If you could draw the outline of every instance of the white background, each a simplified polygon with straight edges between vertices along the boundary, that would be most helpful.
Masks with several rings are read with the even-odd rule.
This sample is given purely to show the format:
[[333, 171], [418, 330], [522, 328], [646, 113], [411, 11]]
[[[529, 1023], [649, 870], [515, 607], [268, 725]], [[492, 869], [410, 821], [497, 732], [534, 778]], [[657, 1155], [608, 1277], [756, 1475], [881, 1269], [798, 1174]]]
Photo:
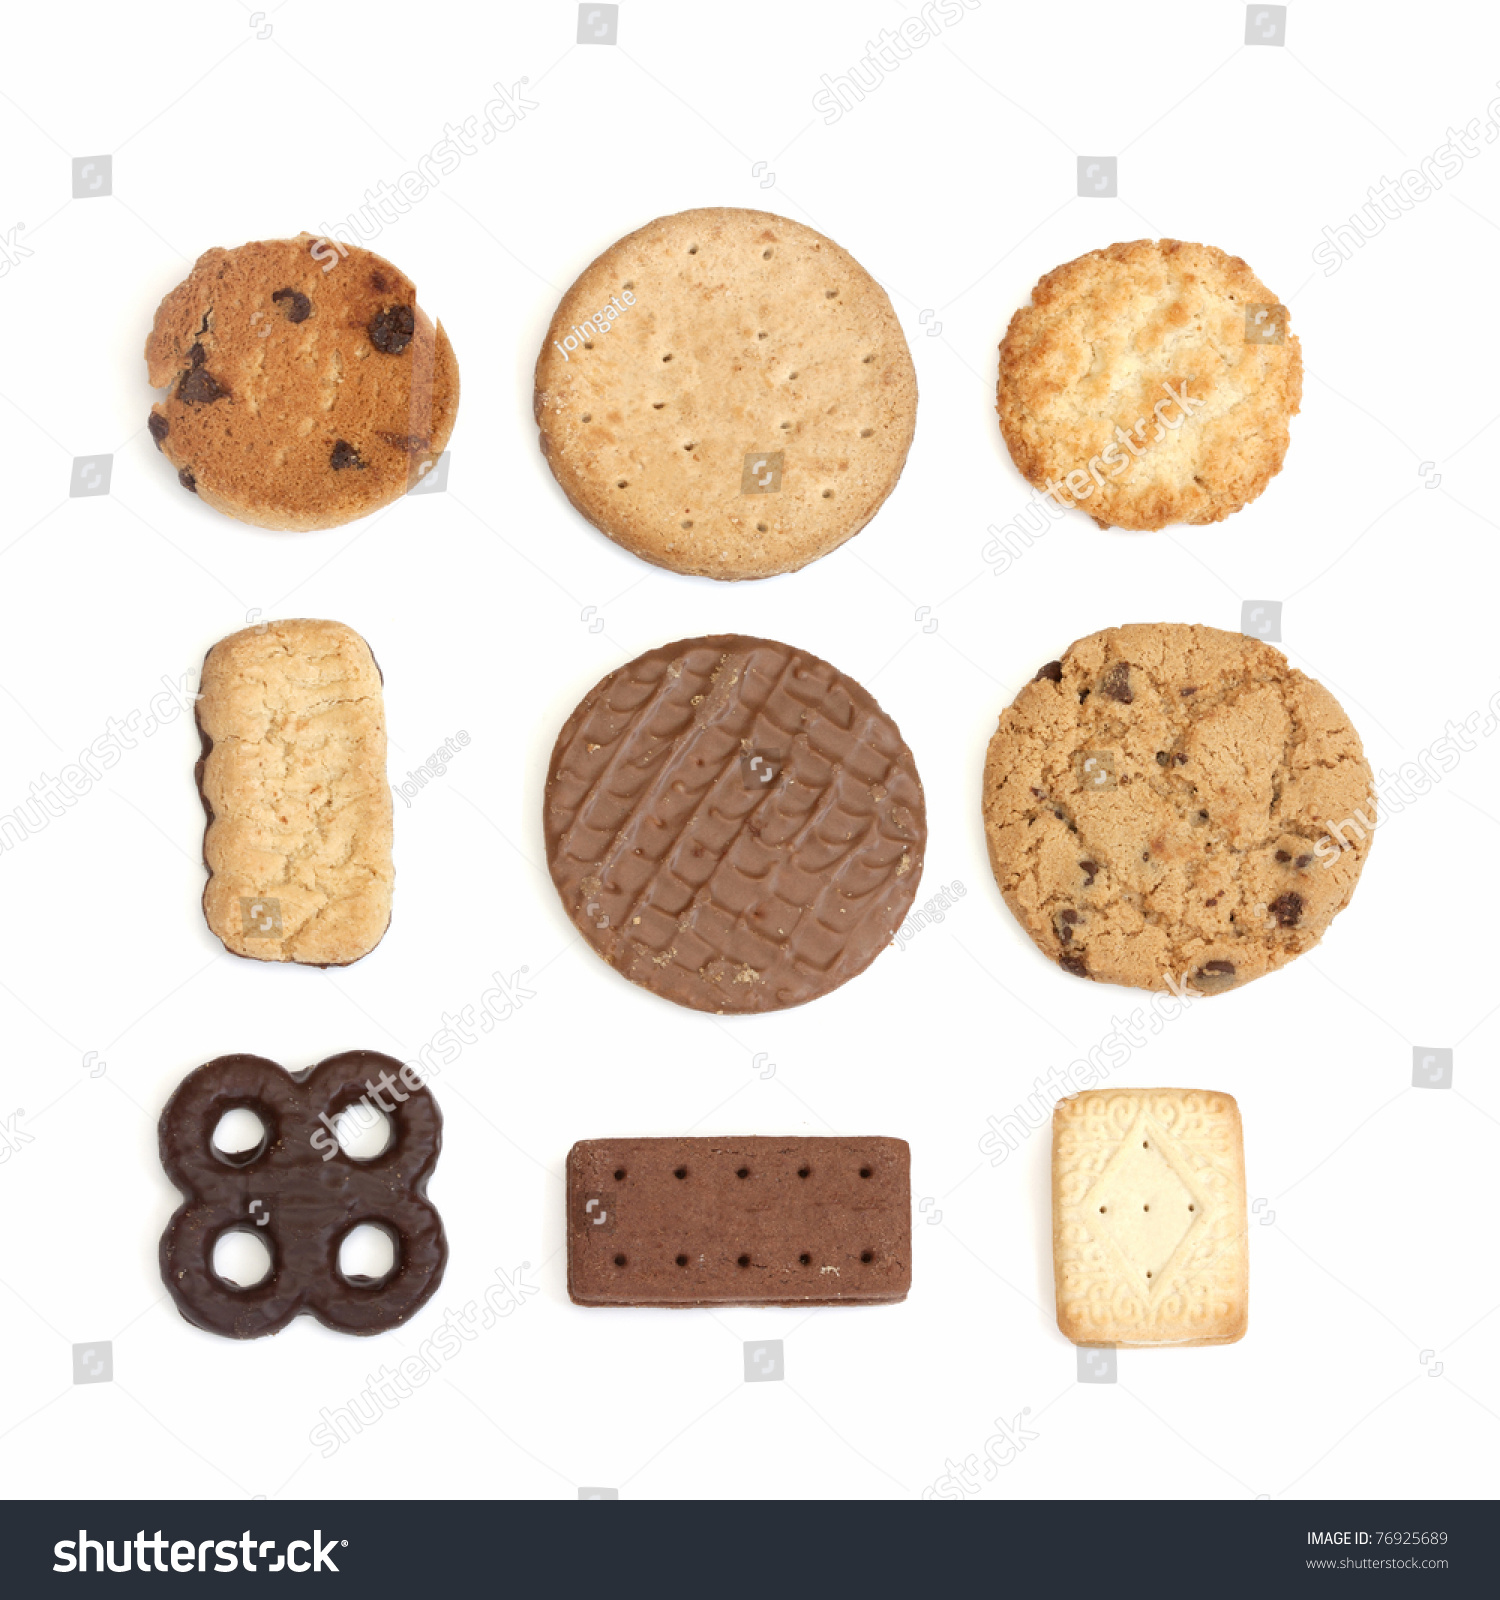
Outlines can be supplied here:
[[[1238, 625], [1243, 599], [1285, 601], [1283, 649], [1343, 700], [1379, 769], [1407, 760], [1494, 693], [1497, 142], [1326, 276], [1311, 252], [1378, 182], [1416, 164], [1495, 99], [1500, 22], [1481, 8], [1293, 4], [1286, 48], [1245, 48], [1242, 4], [980, 6], [921, 48], [831, 126], [811, 100], [908, 7], [763, 3], [752, 9], [626, 0], [616, 46], [578, 46], [576, 7], [246, 6], [20, 8], [0, 71], [1, 225], [29, 249], [1, 277], [0, 456], [7, 493], [0, 533], [0, 813], [254, 615], [337, 617], [367, 636], [385, 671], [393, 780], [460, 728], [473, 742], [396, 820], [396, 917], [382, 945], [352, 969], [324, 973], [231, 959], [205, 929], [192, 715], [179, 714], [38, 835], [0, 855], [0, 1115], [31, 1136], [0, 1164], [0, 1490], [16, 1496], [564, 1496], [607, 1485], [627, 1496], [917, 1496], [1027, 1406], [1033, 1441], [977, 1488], [984, 1496], [1463, 1496], [1495, 1493], [1500, 1399], [1491, 1174], [1500, 1151], [1490, 900], [1500, 848], [1496, 739], [1382, 828], [1353, 904], [1313, 954], [1164, 1028], [1112, 1081], [1227, 1089], [1242, 1103], [1253, 1202], [1251, 1331], [1233, 1348], [1121, 1352], [1117, 1385], [1084, 1386], [1052, 1317], [1046, 1133], [995, 1168], [978, 1143], [1046, 1071], [1083, 1053], [1147, 996], [1074, 980], [1039, 956], [1005, 910], [987, 868], [977, 795], [993, 722], [1024, 681], [1077, 637], [1126, 620]], [[539, 787], [557, 726], [597, 678], [648, 646], [719, 629], [774, 635], [825, 656], [874, 691], [916, 750], [931, 834], [922, 899], [957, 879], [969, 892], [943, 922], [810, 1008], [722, 1021], [663, 1003], [608, 972], [573, 934], [543, 868]], [[836, 238], [890, 289], [922, 388], [915, 446], [896, 494], [859, 538], [800, 574], [736, 587], [666, 575], [621, 552], [568, 508], [539, 456], [530, 400], [534, 356], [559, 293], [614, 238], [667, 211], [726, 203], [781, 211]], [[143, 343], [156, 305], [206, 247], [330, 228], [523, 75], [535, 108], [377, 238], [449, 329], [464, 375], [448, 488], [339, 531], [289, 536], [237, 526], [183, 492], [149, 440]], [[431, 1187], [452, 1244], [445, 1283], [408, 1329], [367, 1341], [300, 1320], [275, 1338], [239, 1345], [190, 1328], [162, 1291], [156, 1241], [177, 1200], [156, 1159], [156, 1116], [184, 1073], [220, 1052], [257, 1051], [296, 1069], [356, 1045], [411, 1058], [499, 972], [523, 968], [536, 995], [435, 1080], [447, 1141]], [[992, 402], [998, 338], [1040, 274], [1092, 247], [1165, 234], [1238, 252], [1290, 308], [1308, 372], [1286, 468], [1255, 505], [1215, 527], [1127, 535], [1071, 515], [999, 577], [980, 550], [1028, 496], [1000, 441]], [[565, 1298], [561, 1172], [577, 1137], [688, 1132], [899, 1134], [914, 1150], [914, 1277], [906, 1305], [862, 1310], [583, 1311]], [[540, 1290], [329, 1460], [308, 1440], [320, 1417], [521, 1262]], [[786, 1382], [743, 1384], [742, 1341], [785, 1339]], [[1077, 198], [1076, 157], [1118, 154], [1120, 199]], [[113, 155], [112, 196], [70, 200], [70, 156]], [[1411, 1088], [1412, 1046], [1456, 1048], [1452, 1090]], [[73, 456], [114, 454], [109, 497], [68, 498]], [[74, 1386], [70, 1344], [112, 1340], [114, 1382]]]

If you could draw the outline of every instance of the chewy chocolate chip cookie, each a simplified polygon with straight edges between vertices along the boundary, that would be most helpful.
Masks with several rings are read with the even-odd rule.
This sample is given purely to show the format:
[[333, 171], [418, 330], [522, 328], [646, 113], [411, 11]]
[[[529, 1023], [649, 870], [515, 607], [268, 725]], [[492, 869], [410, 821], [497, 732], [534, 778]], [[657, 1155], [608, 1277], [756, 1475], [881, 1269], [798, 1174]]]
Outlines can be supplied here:
[[450, 437], [460, 396], [457, 363], [444, 331], [418, 307], [414, 284], [387, 261], [368, 251], [303, 233], [297, 237], [208, 250], [159, 307], [145, 348], [150, 384], [169, 393], [152, 407], [148, 425], [158, 448], [178, 470], [179, 483], [221, 512], [260, 527], [282, 530], [321, 530], [364, 516], [400, 497], [434, 464]]
[[1001, 715], [983, 774], [983, 812], [992, 868], [1007, 904], [1041, 950], [1072, 975], [1151, 989], [1180, 988], [1216, 994], [1263, 975], [1313, 947], [1350, 899], [1368, 851], [1375, 820], [1371, 775], [1358, 735], [1334, 697], [1266, 643], [1198, 625], [1139, 624], [1105, 630], [1074, 643], [1060, 660], [1047, 663]]

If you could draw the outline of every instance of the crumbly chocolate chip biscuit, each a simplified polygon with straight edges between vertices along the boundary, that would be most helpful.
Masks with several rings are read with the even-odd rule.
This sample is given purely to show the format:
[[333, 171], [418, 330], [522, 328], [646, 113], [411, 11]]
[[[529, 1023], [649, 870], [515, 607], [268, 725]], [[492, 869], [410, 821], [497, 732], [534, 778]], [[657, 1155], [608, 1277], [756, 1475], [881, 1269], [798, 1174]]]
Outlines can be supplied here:
[[1002, 715], [989, 747], [983, 786], [983, 812], [992, 868], [1007, 903], [1039, 948], [1075, 976], [1153, 989], [1188, 986], [1202, 994], [1221, 993], [1283, 965], [1317, 943], [1354, 891], [1376, 825], [1371, 775], [1358, 735], [1334, 697], [1269, 646], [1246, 636], [1195, 625], [1139, 624], [1105, 630], [1075, 643], [1059, 661], [1046, 664]]
[[145, 350], [151, 385], [169, 391], [149, 415], [150, 436], [179, 471], [179, 481], [215, 509], [259, 527], [287, 530], [326, 529], [366, 515], [402, 496], [436, 462], [451, 434], [459, 398], [458, 368], [446, 335], [416, 304], [416, 287], [390, 263], [368, 251], [303, 234], [297, 237], [208, 250], [160, 306]]
[[836, 548], [868, 523], [897, 483], [912, 439], [916, 405], [915, 368], [887, 294], [845, 250], [808, 227], [766, 212], [709, 207], [661, 218], [616, 243], [585, 270], [558, 307], [537, 362], [534, 405], [543, 453], [568, 498], [589, 521], [634, 554], [677, 572], [726, 579], [756, 578], [794, 570]]
[[567, 913], [598, 955], [631, 981], [681, 1005], [717, 1013], [757, 1013], [795, 1006], [827, 994], [864, 970], [890, 941], [915, 899], [926, 836], [925, 803], [913, 757], [895, 725], [863, 687], [816, 657], [775, 641], [722, 635], [677, 642], [644, 654], [595, 685], [562, 728], [551, 759], [543, 804], [548, 865]]
[[392, 890], [392, 798], [385, 771], [386, 741], [381, 674], [368, 646], [355, 631], [336, 621], [296, 620], [253, 626], [218, 643], [205, 658], [196, 712], [204, 751], [195, 771], [207, 818], [203, 856], [210, 875], [202, 899], [208, 925], [232, 953], [260, 960], [326, 966], [351, 964], [376, 947], [390, 922]]
[[1046, 274], [1034, 288], [1031, 304], [1015, 312], [1000, 349], [998, 403], [1001, 431], [1018, 470], [1037, 489], [1089, 513], [1099, 526], [1142, 530], [1219, 521], [1255, 499], [1281, 468], [1288, 444], [1288, 421], [1299, 410], [1302, 382], [1300, 343], [1287, 327], [1287, 314], [1243, 260], [1210, 246], [1165, 239], [1132, 241], [1093, 251]]

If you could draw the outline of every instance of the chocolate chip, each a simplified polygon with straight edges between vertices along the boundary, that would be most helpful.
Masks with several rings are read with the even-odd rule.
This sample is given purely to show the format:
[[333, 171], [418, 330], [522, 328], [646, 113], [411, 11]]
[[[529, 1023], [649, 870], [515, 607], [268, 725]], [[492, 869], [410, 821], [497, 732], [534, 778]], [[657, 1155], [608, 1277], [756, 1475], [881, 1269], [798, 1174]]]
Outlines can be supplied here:
[[1207, 821], [1209, 813], [1205, 810], [1200, 809], [1198, 813], [1198, 819]]
[[200, 365], [195, 365], [184, 377], [178, 389], [178, 397], [188, 404], [209, 404], [228, 395], [229, 391], [222, 386]]
[[1304, 906], [1303, 898], [1295, 892], [1289, 892], [1280, 896], [1269, 907], [1279, 926], [1286, 928], [1294, 928], [1298, 925]]
[[1077, 923], [1080, 919], [1080, 915], [1076, 910], [1070, 909], [1065, 909], [1059, 913], [1059, 918], [1061, 922], [1068, 924]]
[[1057, 927], [1057, 932], [1061, 943], [1066, 944], [1070, 943], [1072, 938], [1072, 928], [1065, 922], [1060, 922]]
[[163, 440], [169, 433], [169, 424], [166, 417], [153, 411], [148, 418], [148, 429], [159, 451]]
[[1235, 966], [1232, 962], [1225, 960], [1213, 960], [1204, 964], [1200, 975], [1214, 975], [1229, 976], [1235, 973]]
[[202, 366], [206, 358], [205, 352], [200, 342], [195, 342], [188, 352], [189, 369], [196, 370]]
[[1290, 853], [1279, 849], [1275, 853], [1275, 860], [1282, 863], [1289, 862], [1292, 858]]
[[330, 458], [330, 465], [335, 471], [351, 467], [364, 470], [367, 464], [360, 459], [357, 449], [341, 438], [334, 445]]
[[424, 436], [398, 434], [391, 432], [377, 431], [376, 436], [391, 447], [411, 453], [427, 451], [430, 447], [430, 440]]
[[1080, 705], [1086, 701], [1092, 691], [1085, 689], [1080, 692], [1079, 701]]
[[1033, 681], [1045, 679], [1054, 682], [1060, 682], [1062, 678], [1062, 667], [1060, 661], [1055, 660], [1043, 665], [1037, 672]]
[[1169, 763], [1170, 758], [1166, 752], [1157, 752], [1155, 758], [1157, 763], [1165, 768]]
[[1059, 958], [1059, 964], [1062, 969], [1077, 977], [1088, 977], [1087, 968], [1083, 957], [1076, 955], [1065, 955]]
[[289, 302], [285, 312], [287, 321], [294, 324], [300, 323], [308, 317], [311, 311], [311, 300], [304, 294], [289, 287], [273, 292], [271, 300], [278, 303], [284, 300]]
[[1084, 887], [1088, 887], [1092, 885], [1099, 870], [1099, 864], [1092, 860], [1086, 860], [1079, 863], [1080, 868], [1087, 874]]
[[1179, 752], [1174, 755], [1175, 763], [1180, 766], [1187, 764], [1188, 758], [1184, 753]]
[[383, 294], [388, 291], [389, 285], [383, 274], [377, 271], [371, 271], [370, 278], [371, 286], [378, 292]]
[[1294, 865], [1297, 869], [1302, 870], [1309, 866], [1312, 862], [1314, 858], [1312, 854], [1300, 854], [1295, 859]]
[[1105, 674], [1099, 686], [1112, 700], [1118, 700], [1122, 706], [1127, 706], [1136, 698], [1130, 691], [1130, 663], [1126, 661], [1117, 661]]
[[378, 351], [389, 355], [399, 355], [408, 347], [414, 334], [415, 323], [412, 308], [405, 306], [396, 306], [381, 310], [371, 319], [367, 330], [371, 342]]
[[1180, 696], [1187, 697], [1192, 695], [1199, 691], [1196, 686], [1184, 687], [1180, 689]]
[[1036, 787], [1032, 786], [1031, 789], [1033, 796], [1039, 799], [1045, 798], [1045, 791]]
[[178, 475], [179, 483], [190, 492], [197, 493], [196, 480], [194, 474], [186, 468], [181, 468]]

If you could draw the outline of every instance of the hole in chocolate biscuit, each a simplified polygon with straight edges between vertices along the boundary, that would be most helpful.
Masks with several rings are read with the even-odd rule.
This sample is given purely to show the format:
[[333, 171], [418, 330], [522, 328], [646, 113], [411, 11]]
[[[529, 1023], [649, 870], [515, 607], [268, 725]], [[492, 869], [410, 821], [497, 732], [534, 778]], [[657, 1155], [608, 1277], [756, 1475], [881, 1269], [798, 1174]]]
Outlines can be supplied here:
[[623, 489], [628, 487], [628, 481], [621, 479], [623, 480], [617, 480], [616, 488]]
[[665, 363], [670, 362], [673, 358], [671, 353], [663, 354], [662, 361]]
[[627, 1265], [627, 1257], [622, 1253], [614, 1255], [613, 1262], [616, 1267], [623, 1267]]
[[836, 289], [831, 289], [826, 291], [825, 292], [825, 297], [831, 299], [836, 297], [839, 291]]
[[762, 259], [770, 259], [774, 253], [769, 247], [762, 252]]
[[337, 1271], [344, 1281], [356, 1287], [371, 1287], [384, 1282], [395, 1270], [397, 1262], [396, 1238], [389, 1228], [376, 1223], [362, 1222], [353, 1226], [340, 1241], [337, 1257]]
[[685, 520], [680, 524], [681, 528], [685, 531], [691, 530], [695, 524], [690, 520]]
[[810, 1265], [812, 1259], [810, 1253], [804, 1252], [799, 1255], [799, 1263], [805, 1266]]
[[675, 1259], [676, 1264], [679, 1268], [686, 1267], [689, 1263], [689, 1257], [685, 1254], [678, 1254]]
[[862, 364], [869, 364], [874, 362], [875, 358], [874, 354], [868, 354], [863, 359]]
[[269, 1134], [266, 1122], [255, 1110], [247, 1106], [239, 1106], [226, 1111], [215, 1126], [211, 1139], [212, 1152], [220, 1161], [232, 1166], [245, 1166], [257, 1159], [269, 1143]]
[[861, 1253], [860, 1259], [863, 1264], [868, 1264], [872, 1262], [874, 1258], [873, 1251], [866, 1250]]
[[742, 1179], [747, 1179], [749, 1175], [749, 1169], [743, 1166], [737, 1169], [736, 1174], [737, 1178]]
[[617, 1168], [614, 1172], [614, 1180], [617, 1182], [624, 1181], [627, 1175], [625, 1168]]
[[868, 438], [873, 436], [874, 430], [871, 428], [866, 428], [861, 430], [860, 435], [861, 438]]
[[388, 1149], [393, 1139], [393, 1127], [388, 1116], [363, 1099], [343, 1109], [333, 1118], [335, 1134], [343, 1154], [355, 1161], [372, 1161]]
[[804, 1166], [799, 1168], [797, 1174], [800, 1179], [806, 1179], [810, 1174], [810, 1167]]
[[751, 1257], [747, 1254], [742, 1254], [737, 1259], [737, 1265], [742, 1268], [748, 1268], [751, 1264]]
[[236, 1227], [222, 1232], [214, 1243], [211, 1260], [212, 1273], [230, 1288], [246, 1290], [259, 1286], [270, 1274], [274, 1264], [270, 1248], [263, 1237], [250, 1228]]
[[864, 1166], [859, 1169], [859, 1175], [861, 1179], [869, 1179], [872, 1175], [872, 1169], [868, 1166]]
[[758, 522], [756, 525], [756, 532], [764, 533], [768, 531], [768, 525], [763, 522]]
[[678, 1167], [676, 1171], [671, 1175], [675, 1178], [683, 1178], [687, 1177], [687, 1167]]
[[591, 350], [595, 347], [591, 341], [584, 341], [583, 349]]
[[822, 493], [822, 498], [834, 498], [834, 491], [831, 489], [825, 489]]

